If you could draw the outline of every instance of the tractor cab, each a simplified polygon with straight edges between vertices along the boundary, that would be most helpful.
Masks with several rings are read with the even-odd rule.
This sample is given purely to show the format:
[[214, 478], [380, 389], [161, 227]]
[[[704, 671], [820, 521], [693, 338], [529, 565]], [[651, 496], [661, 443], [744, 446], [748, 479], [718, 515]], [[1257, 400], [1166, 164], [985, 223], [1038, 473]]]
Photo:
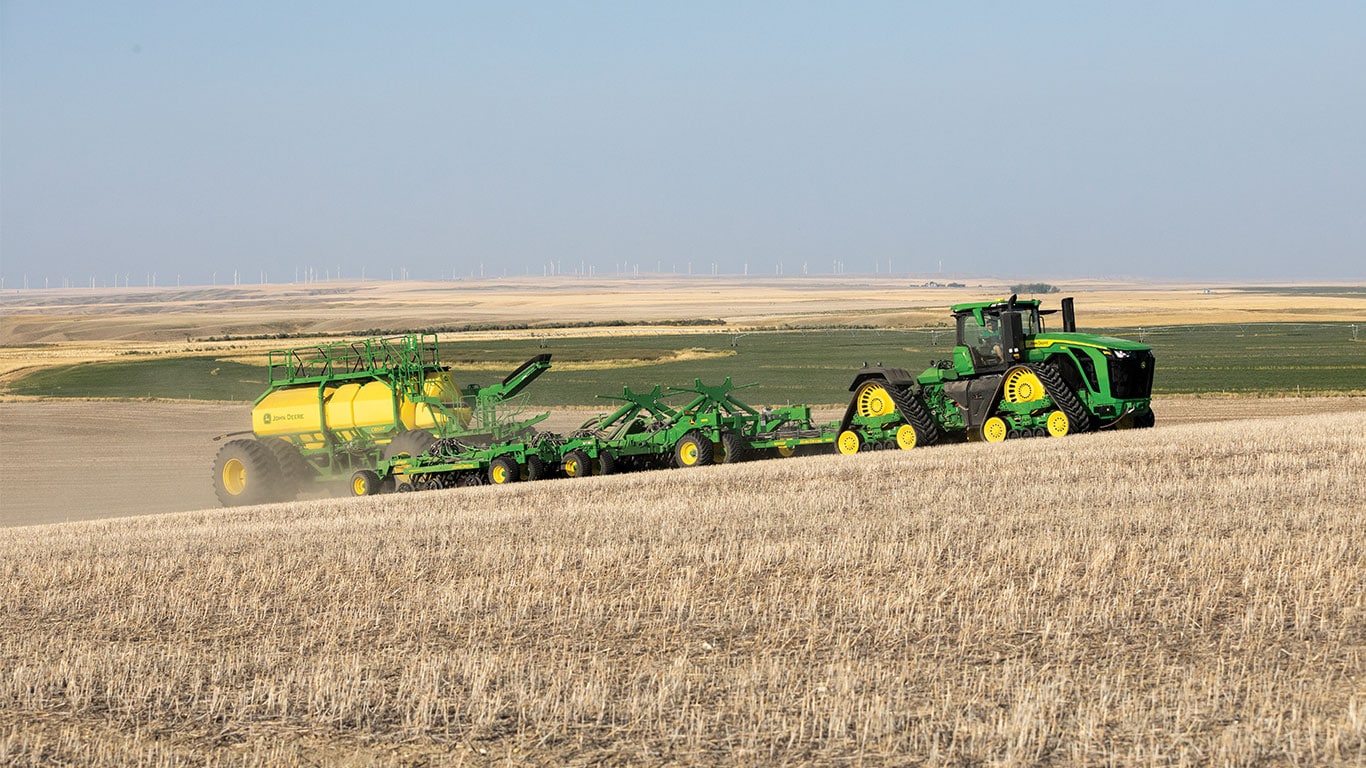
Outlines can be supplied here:
[[1035, 336], [1042, 331], [1038, 300], [1018, 300], [1014, 295], [1005, 301], [962, 304], [951, 307], [957, 323], [957, 336], [953, 362], [954, 371], [961, 377], [1000, 372], [1021, 359], [1025, 345], [1025, 337]]

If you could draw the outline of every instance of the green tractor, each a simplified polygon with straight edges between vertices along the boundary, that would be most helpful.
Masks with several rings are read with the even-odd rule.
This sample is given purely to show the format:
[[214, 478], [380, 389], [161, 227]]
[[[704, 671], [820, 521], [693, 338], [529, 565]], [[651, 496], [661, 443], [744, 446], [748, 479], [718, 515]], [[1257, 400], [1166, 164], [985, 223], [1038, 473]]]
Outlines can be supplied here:
[[269, 357], [269, 386], [252, 407], [252, 430], [224, 444], [216, 456], [213, 475], [216, 496], [225, 507], [292, 500], [299, 491], [318, 482], [358, 477], [357, 472], [376, 470], [381, 463], [421, 455], [440, 439], [459, 438], [464, 445], [487, 446], [532, 433], [531, 426], [548, 417], [547, 413], [523, 419], [517, 395], [550, 367], [550, 354], [533, 356], [495, 386], [457, 388], [449, 368], [440, 363], [436, 335], [411, 334], [273, 351]]
[[1072, 298], [1061, 301], [1062, 331], [1050, 333], [1044, 329], [1044, 317], [1060, 310], [1040, 310], [1040, 301], [1011, 298], [1001, 301], [957, 304], [951, 308], [958, 328], [952, 360], [937, 361], [917, 377], [900, 368], [866, 367], [860, 370], [849, 390], [854, 393], [840, 425], [835, 443], [840, 454], [893, 446], [904, 449], [951, 440], [1001, 441], [1009, 438], [1065, 435], [1106, 429], [1151, 427], [1155, 422], [1150, 400], [1154, 363], [1150, 346], [1107, 336], [1077, 333]]

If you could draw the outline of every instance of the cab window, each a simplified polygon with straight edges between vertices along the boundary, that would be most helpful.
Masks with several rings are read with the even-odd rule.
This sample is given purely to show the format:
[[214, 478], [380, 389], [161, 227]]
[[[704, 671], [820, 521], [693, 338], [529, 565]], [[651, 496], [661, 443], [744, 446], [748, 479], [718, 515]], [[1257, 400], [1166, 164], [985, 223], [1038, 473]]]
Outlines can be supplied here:
[[984, 316], [984, 325], [979, 325], [971, 313], [958, 316], [958, 344], [969, 349], [975, 368], [999, 366], [1004, 363], [1004, 351], [999, 318], [992, 315]]

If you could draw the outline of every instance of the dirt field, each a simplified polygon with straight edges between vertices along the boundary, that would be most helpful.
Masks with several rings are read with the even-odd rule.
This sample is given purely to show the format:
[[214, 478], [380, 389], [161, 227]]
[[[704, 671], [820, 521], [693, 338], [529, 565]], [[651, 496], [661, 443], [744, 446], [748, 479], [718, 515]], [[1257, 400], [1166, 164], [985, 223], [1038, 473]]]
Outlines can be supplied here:
[[[164, 513], [217, 507], [210, 480], [213, 457], [221, 444], [211, 441], [214, 436], [249, 428], [249, 408], [242, 405], [131, 402], [33, 401], [0, 403], [0, 482], [6, 490], [0, 498], [0, 525], [16, 526]], [[1156, 401], [1160, 426], [1253, 417], [1268, 414], [1307, 414], [1366, 410], [1366, 398], [1306, 398], [1302, 399], [1172, 398]], [[570, 411], [556, 414], [541, 427], [549, 431], [566, 431], [578, 425], [589, 412]], [[838, 412], [818, 412], [818, 420], [838, 419]]]
[[[1366, 411], [1204, 423], [1171, 423], [1152, 430], [748, 463], [716, 467], [0, 530], [0, 765], [494, 765], [1359, 766], [1366, 762], [1366, 599], [1360, 504], [1366, 484]], [[1168, 412], [1248, 409], [1246, 401], [1159, 403]], [[1254, 408], [1338, 405], [1261, 400]]]

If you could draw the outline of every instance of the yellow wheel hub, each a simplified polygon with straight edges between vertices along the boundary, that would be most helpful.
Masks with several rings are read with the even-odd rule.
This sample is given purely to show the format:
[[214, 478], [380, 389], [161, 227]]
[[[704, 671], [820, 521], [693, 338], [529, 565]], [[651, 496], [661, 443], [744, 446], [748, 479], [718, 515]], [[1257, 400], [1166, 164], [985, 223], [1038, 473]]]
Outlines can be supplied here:
[[697, 444], [691, 440], [684, 443], [680, 448], [679, 455], [681, 463], [685, 466], [692, 466], [697, 463], [699, 455], [699, 450]]
[[354, 477], [352, 480], [352, 491], [354, 496], [366, 496], [368, 489], [366, 479], [363, 477]]
[[797, 450], [795, 446], [788, 446], [784, 445], [777, 448], [777, 453], [782, 457], [789, 458], [795, 455]]
[[1046, 425], [1049, 435], [1053, 437], [1062, 437], [1068, 434], [1070, 429], [1070, 422], [1065, 413], [1059, 410], [1049, 414]]
[[222, 471], [222, 483], [225, 490], [234, 497], [241, 494], [246, 490], [247, 476], [246, 467], [240, 459], [232, 458], [225, 462]]
[[907, 450], [913, 449], [916, 445], [916, 434], [914, 428], [908, 424], [900, 426], [896, 434], [896, 438], [897, 444], [900, 449]]
[[839, 434], [837, 441], [837, 448], [839, 453], [847, 455], [858, 453], [861, 446], [862, 441], [858, 434], [851, 430], [847, 430]]
[[1046, 391], [1042, 383], [1036, 374], [1026, 368], [1018, 367], [1008, 373], [1004, 385], [1004, 399], [1010, 403], [1027, 403], [1043, 399], [1046, 395]]
[[578, 477], [582, 474], [580, 462], [575, 458], [570, 458], [565, 463], [564, 467], [566, 475], [570, 477]]
[[1004, 441], [1007, 437], [1008, 429], [1004, 420], [999, 417], [991, 417], [982, 425], [982, 437], [987, 442], [995, 443]]
[[508, 472], [506, 467], [500, 463], [491, 468], [491, 479], [494, 484], [503, 484], [507, 482], [508, 478]]
[[858, 415], [866, 417], [875, 417], [882, 416], [892, 413], [896, 408], [895, 404], [886, 388], [879, 383], [869, 382], [861, 386], [856, 394], [856, 406]]

